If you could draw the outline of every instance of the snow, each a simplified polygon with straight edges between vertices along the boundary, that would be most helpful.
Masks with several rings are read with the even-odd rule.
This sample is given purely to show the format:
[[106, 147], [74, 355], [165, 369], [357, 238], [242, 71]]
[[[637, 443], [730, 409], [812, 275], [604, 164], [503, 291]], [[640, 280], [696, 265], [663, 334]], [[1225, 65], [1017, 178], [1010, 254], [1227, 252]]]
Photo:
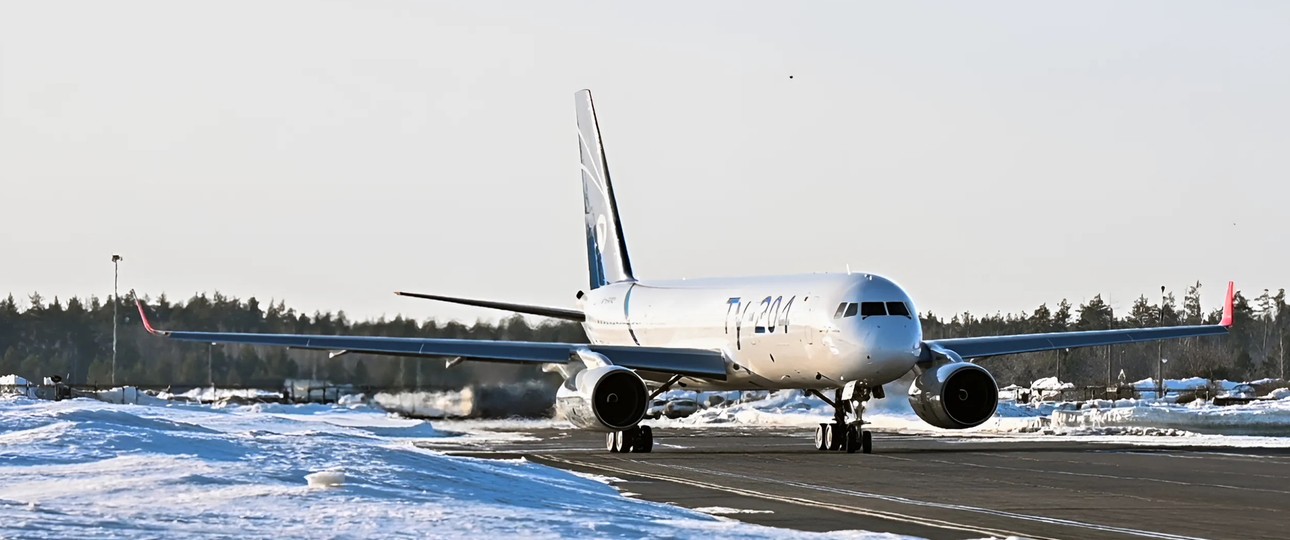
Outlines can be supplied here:
[[1055, 377], [1048, 377], [1039, 379], [1033, 382], [1030, 387], [1033, 390], [1064, 390], [1074, 388], [1074, 384], [1067, 382], [1061, 382]]
[[748, 514], [766, 514], [773, 513], [773, 511], [767, 510], [761, 510], [741, 509], [717, 506], [713, 506], [709, 507], [702, 507], [696, 508], [693, 510], [700, 512], [713, 515]]
[[119, 404], [152, 405], [163, 405], [167, 403], [167, 400], [144, 392], [133, 386], [120, 387], [93, 392], [94, 397], [103, 402]]
[[[1000, 401], [994, 418], [975, 428], [964, 430], [945, 430], [928, 425], [913, 413], [905, 394], [888, 388], [887, 398], [866, 402], [865, 419], [872, 427], [899, 432], [996, 440], [1000, 437], [1066, 439], [1124, 444], [1155, 444], [1174, 438], [1179, 445], [1290, 448], [1290, 390], [1272, 392], [1283, 399], [1233, 406], [1215, 406], [1199, 400], [1183, 405], [1150, 400], [1094, 400], [1082, 403], [1068, 402], [1040, 402], [1024, 404], [1009, 400]], [[704, 409], [687, 418], [675, 420], [660, 419], [651, 423], [660, 427], [766, 426], [793, 426], [809, 428], [832, 420], [832, 410], [820, 400], [797, 391], [778, 391], [763, 399]]]
[[345, 483], [346, 477], [344, 471], [321, 471], [305, 475], [305, 479], [308, 486], [312, 488], [324, 488], [339, 487]]
[[33, 398], [37, 397], [37, 388], [26, 379], [17, 375], [12, 374], [8, 375], [0, 376], [0, 387], [9, 387], [4, 389], [6, 394], [11, 394]]
[[[1208, 379], [1196, 377], [1181, 379], [1165, 379], [1165, 387], [1171, 391], [1184, 390], [1195, 390], [1209, 387], [1212, 382]], [[1157, 387], [1157, 381], [1153, 378], [1146, 378], [1130, 384], [1140, 391], [1154, 391]], [[1229, 391], [1242, 383], [1240, 383], [1224, 380], [1215, 381], [1222, 390]]]
[[[642, 537], [813, 538], [821, 535], [757, 526], [678, 507], [626, 498], [608, 484], [523, 460], [490, 460], [456, 457], [416, 447], [418, 440], [451, 438], [427, 422], [391, 416], [375, 408], [359, 405], [206, 405], [176, 402], [136, 405], [78, 399], [55, 402], [10, 396], [0, 397], [0, 537], [45, 538], [91, 537], [114, 538], [177, 536], [272, 538], [289, 537], [401, 537], [470, 538], [499, 536], [542, 537]], [[891, 535], [847, 531], [827, 537], [897, 538]], [[126, 388], [114, 391], [126, 399], [151, 397]]]
[[31, 383], [23, 377], [13, 374], [0, 376], [0, 385], [10, 385], [21, 386], [30, 385]]
[[281, 399], [281, 393], [269, 390], [259, 389], [230, 389], [211, 387], [201, 387], [177, 394], [162, 392], [156, 396], [163, 399], [178, 399], [191, 401], [204, 402], [239, 399], [247, 401], [266, 399]]
[[425, 392], [378, 393], [373, 396], [372, 401], [376, 404], [385, 409], [419, 417], [437, 418], [452, 417], [470, 417], [474, 411], [474, 390], [469, 387], [458, 391]]

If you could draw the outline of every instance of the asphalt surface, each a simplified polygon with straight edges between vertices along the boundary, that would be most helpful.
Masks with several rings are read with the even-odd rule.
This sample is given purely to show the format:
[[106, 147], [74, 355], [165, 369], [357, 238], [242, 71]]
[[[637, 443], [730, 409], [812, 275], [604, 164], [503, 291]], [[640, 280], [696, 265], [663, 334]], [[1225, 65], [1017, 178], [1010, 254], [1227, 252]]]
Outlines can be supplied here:
[[875, 433], [873, 455], [815, 451], [808, 428], [657, 428], [654, 452], [647, 454], [611, 454], [604, 450], [603, 434], [568, 429], [518, 429], [538, 440], [485, 443], [470, 449], [444, 443], [428, 445], [452, 453], [482, 457], [513, 458], [519, 456], [556, 467], [617, 478], [616, 487], [634, 497], [693, 508], [724, 507], [750, 511], [726, 516], [748, 522], [808, 531], [867, 530], [934, 538], [1028, 537], [1033, 538], [1290, 538], [1290, 449], [1191, 448], [1081, 443], [1062, 439], [1013, 441], [967, 437]]

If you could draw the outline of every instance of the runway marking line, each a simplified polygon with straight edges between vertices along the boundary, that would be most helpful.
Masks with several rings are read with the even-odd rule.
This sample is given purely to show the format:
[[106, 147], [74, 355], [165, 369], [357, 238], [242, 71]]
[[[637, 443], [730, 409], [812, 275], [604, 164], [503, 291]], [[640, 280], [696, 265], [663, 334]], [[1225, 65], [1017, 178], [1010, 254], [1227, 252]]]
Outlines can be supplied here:
[[[1263, 488], [1243, 487], [1220, 484], [1196, 483], [1158, 478], [1123, 476], [1095, 473], [1083, 473], [1068, 471], [1062, 471], [980, 464], [929, 459], [928, 462], [991, 469], [1050, 474], [1109, 479], [1138, 482], [1153, 482], [1192, 487], [1227, 489], [1264, 492], [1285, 495], [1290, 495], [1290, 491]], [[1031, 458], [1020, 458], [1008, 455], [1006, 459], [1016, 459], [1038, 461]], [[995, 454], [983, 453], [981, 454], [997, 457], [1006, 457]]]
[[[984, 514], [1007, 518], [1107, 532], [1136, 536], [1172, 540], [1200, 540], [1199, 538], [1166, 533], [1091, 523], [1052, 517], [1032, 515], [950, 503], [940, 503], [834, 487], [790, 481], [780, 481], [767, 478], [717, 471], [704, 470], [686, 466], [649, 462], [658, 466], [700, 473], [754, 480], [770, 483], [777, 483], [807, 489], [851, 496], [919, 506]], [[1009, 536], [1039, 537], [1028, 534], [1009, 532]], [[782, 501], [786, 498], [773, 497]], [[910, 517], [903, 514], [894, 514], [902, 516]]]
[[866, 509], [789, 496], [777, 495], [741, 488], [730, 487], [692, 479], [638, 471], [607, 465], [582, 462], [552, 456], [544, 455], [545, 459], [570, 465], [669, 482], [750, 497], [805, 506], [930, 527], [962, 531], [994, 537], [1023, 537], [1038, 540], [1058, 540], [1054, 538], [1037, 536], [999, 529], [990, 529], [935, 519], [892, 512]]

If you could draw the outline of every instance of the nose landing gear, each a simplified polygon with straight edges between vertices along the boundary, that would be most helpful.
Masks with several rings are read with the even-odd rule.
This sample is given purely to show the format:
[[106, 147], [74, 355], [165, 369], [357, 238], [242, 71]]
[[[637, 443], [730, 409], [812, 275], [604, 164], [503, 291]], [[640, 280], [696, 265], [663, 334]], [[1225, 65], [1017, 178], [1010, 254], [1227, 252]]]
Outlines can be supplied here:
[[[849, 453], [861, 452], [866, 454], [872, 452], [872, 433], [864, 428], [863, 414], [864, 404], [870, 397], [871, 393], [868, 387], [850, 384], [844, 389], [837, 389], [832, 400], [824, 396], [820, 391], [806, 390], [834, 408], [834, 422], [820, 424], [815, 433], [815, 446], [817, 450], [843, 450]], [[855, 420], [847, 422], [847, 412], [854, 412]]]

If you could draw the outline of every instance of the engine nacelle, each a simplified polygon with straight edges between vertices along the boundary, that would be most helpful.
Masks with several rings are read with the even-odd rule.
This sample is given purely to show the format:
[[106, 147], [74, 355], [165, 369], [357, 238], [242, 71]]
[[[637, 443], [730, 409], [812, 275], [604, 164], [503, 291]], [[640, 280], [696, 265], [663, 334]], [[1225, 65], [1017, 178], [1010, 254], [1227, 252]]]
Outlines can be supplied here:
[[941, 363], [921, 372], [909, 389], [909, 401], [916, 414], [927, 423], [944, 429], [961, 429], [974, 427], [983, 423], [995, 413], [998, 401], [998, 386], [989, 372], [978, 365], [962, 361]]
[[618, 366], [607, 365], [582, 370], [570, 377], [559, 387], [556, 397], [556, 410], [578, 428], [600, 431], [618, 431], [627, 429], [639, 423], [646, 413], [648, 391], [644, 382], [634, 371]]

